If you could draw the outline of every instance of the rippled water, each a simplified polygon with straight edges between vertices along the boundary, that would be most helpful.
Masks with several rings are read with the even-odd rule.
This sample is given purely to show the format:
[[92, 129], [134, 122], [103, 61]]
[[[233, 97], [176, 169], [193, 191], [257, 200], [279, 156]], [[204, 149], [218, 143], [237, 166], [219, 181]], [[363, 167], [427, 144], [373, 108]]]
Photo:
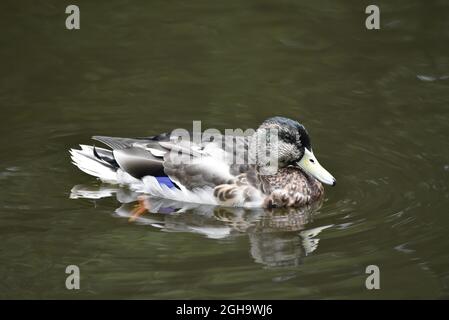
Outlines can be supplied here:
[[[449, 189], [449, 55], [449, 11], [446, 2], [381, 1], [381, 31], [367, 31], [364, 26], [366, 4], [355, 1], [234, 1], [204, 2], [138, 2], [112, 1], [102, 4], [78, 0], [81, 11], [81, 31], [65, 31], [65, 5], [59, 2], [3, 1], [1, 11], [0, 146], [0, 225], [1, 231], [0, 298], [225, 298], [449, 298]], [[127, 190], [101, 184], [70, 165], [69, 148], [89, 141], [91, 135], [144, 136], [179, 127], [191, 128], [191, 120], [202, 120], [204, 128], [255, 128], [265, 117], [282, 115], [300, 120], [309, 129], [317, 158], [339, 180], [336, 188], [327, 188], [323, 205], [294, 211], [273, 211], [194, 207], [175, 212], [157, 210], [159, 203], [147, 203], [155, 212], [133, 218], [136, 196]], [[81, 269], [81, 290], [65, 290], [65, 268], [72, 263]], [[365, 267], [372, 264], [380, 267], [381, 290], [365, 289]]]

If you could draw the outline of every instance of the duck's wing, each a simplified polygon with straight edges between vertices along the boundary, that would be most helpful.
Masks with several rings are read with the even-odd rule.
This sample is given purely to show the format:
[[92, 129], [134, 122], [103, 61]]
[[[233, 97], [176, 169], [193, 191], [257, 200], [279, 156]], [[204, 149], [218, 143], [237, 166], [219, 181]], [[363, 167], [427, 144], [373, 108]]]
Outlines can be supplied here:
[[169, 133], [163, 133], [155, 136], [132, 138], [113, 137], [105, 136], [93, 136], [92, 139], [101, 142], [109, 147], [114, 150], [130, 148], [131, 147], [142, 147], [140, 148], [151, 147], [160, 148], [158, 141], [169, 141], [170, 137]]
[[184, 141], [176, 142], [171, 141], [167, 142], [158, 142], [162, 147], [167, 150], [163, 159], [164, 172], [180, 187], [192, 190], [196, 188], [213, 187], [221, 184], [232, 183], [235, 177], [231, 172], [231, 164], [227, 160], [226, 152], [221, 147], [214, 143], [200, 144], [191, 143], [190, 141]]
[[[100, 141], [113, 149], [109, 154], [95, 154], [102, 160], [108, 162], [114, 161], [123, 171], [136, 178], [143, 178], [147, 176], [167, 176], [181, 189], [181, 193], [174, 190], [169, 191], [176, 200], [178, 193], [183, 196], [184, 201], [201, 201], [192, 196], [202, 193], [198, 189], [208, 190], [208, 196], [213, 197], [207, 201], [213, 203], [218, 202], [227, 205], [234, 206], [260, 202], [260, 193], [251, 181], [251, 177], [254, 173], [254, 166], [248, 165], [248, 144], [247, 137], [235, 137], [239, 141], [230, 148], [223, 139], [219, 141], [205, 141], [197, 143], [189, 140], [170, 140], [167, 134], [145, 138], [123, 138], [99, 136], [92, 137], [96, 140]], [[147, 183], [147, 190], [157, 189], [159, 194], [169, 192], [164, 188], [160, 189], [159, 184], [148, 178]], [[191, 196], [185, 199], [186, 194]]]
[[167, 151], [158, 143], [169, 139], [168, 134], [160, 134], [162, 135], [140, 138], [128, 138], [101, 136], [93, 136], [92, 139], [99, 141], [111, 148], [111, 151], [99, 148], [93, 148], [93, 152], [96, 158], [108, 163], [113, 163], [125, 172], [138, 179], [148, 175], [155, 176], [165, 176], [163, 165], [163, 156]]
[[94, 155], [103, 161], [116, 163], [123, 171], [136, 178], [142, 178], [146, 176], [167, 176], [181, 188], [192, 190], [196, 188], [213, 187], [221, 184], [232, 183], [235, 175], [241, 171], [235, 169], [228, 151], [224, 151], [224, 145], [213, 142], [205, 142], [195, 143], [188, 140], [170, 140], [168, 133], [156, 136], [141, 138], [128, 138], [101, 136], [94, 136], [93, 139], [102, 142], [113, 150], [109, 153], [99, 152]]
[[[263, 195], [257, 187], [257, 182], [255, 165], [250, 164], [241, 157], [245, 158], [244, 154], [236, 152], [236, 148], [228, 149], [220, 143], [213, 142], [196, 145], [187, 141], [186, 143], [168, 142], [160, 142], [161, 146], [169, 150], [164, 156], [164, 171], [181, 189], [194, 190], [200, 188], [212, 188], [215, 201], [222, 205], [234, 207], [239, 206], [257, 207], [262, 203]], [[247, 148], [245, 144], [241, 144], [241, 148]]]

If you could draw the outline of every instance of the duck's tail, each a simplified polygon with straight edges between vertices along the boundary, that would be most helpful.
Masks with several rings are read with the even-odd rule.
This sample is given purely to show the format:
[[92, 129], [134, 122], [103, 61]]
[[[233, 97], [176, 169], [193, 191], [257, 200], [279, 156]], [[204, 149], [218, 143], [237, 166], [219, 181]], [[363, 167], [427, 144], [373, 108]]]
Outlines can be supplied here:
[[[96, 156], [96, 148], [92, 146], [80, 145], [81, 149], [70, 149], [72, 163], [76, 166], [82, 171], [88, 174], [98, 178], [105, 182], [112, 183], [117, 183], [117, 172], [118, 168]], [[103, 152], [108, 152], [113, 153], [111, 151], [106, 149], [102, 149]]]
[[80, 145], [81, 149], [70, 149], [72, 163], [82, 171], [88, 174], [98, 178], [104, 182], [115, 184], [129, 184], [139, 181], [121, 170], [115, 161], [111, 150], [85, 145]]

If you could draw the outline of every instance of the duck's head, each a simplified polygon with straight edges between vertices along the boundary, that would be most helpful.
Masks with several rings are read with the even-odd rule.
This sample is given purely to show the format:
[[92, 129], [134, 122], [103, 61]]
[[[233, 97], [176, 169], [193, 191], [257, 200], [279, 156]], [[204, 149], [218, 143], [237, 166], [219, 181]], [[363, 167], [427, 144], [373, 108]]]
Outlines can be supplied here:
[[277, 133], [276, 143], [271, 142], [267, 142], [268, 148], [277, 150], [277, 164], [280, 168], [288, 166], [296, 166], [300, 168], [305, 172], [325, 184], [334, 186], [337, 180], [325, 169], [320, 165], [313, 152], [310, 138], [308, 133], [304, 126], [295, 120], [283, 117], [273, 117], [264, 121], [257, 131], [259, 138], [263, 135], [266, 140], [267, 132], [273, 130]]

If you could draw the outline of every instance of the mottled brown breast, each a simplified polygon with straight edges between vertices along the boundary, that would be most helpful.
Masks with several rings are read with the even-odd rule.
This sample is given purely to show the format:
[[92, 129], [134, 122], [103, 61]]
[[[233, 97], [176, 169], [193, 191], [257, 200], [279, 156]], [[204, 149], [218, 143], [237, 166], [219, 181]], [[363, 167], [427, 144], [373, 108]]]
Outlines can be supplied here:
[[280, 168], [275, 175], [257, 175], [260, 183], [260, 190], [267, 195], [265, 202], [265, 207], [297, 207], [314, 202], [320, 199], [324, 193], [324, 189], [321, 183], [312, 177], [303, 172], [300, 168], [294, 167]]

